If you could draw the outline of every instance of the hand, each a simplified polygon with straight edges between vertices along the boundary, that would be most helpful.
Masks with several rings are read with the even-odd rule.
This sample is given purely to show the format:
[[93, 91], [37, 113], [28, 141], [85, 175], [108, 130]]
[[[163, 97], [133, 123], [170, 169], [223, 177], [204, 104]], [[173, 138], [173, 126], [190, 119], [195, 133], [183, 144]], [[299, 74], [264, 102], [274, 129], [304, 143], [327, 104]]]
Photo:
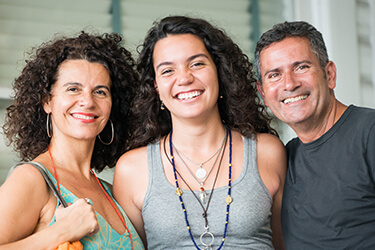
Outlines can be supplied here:
[[80, 199], [70, 205], [66, 208], [60, 207], [56, 209], [55, 213], [56, 219], [56, 223], [64, 224], [64, 227], [68, 233], [70, 237], [69, 236], [70, 241], [74, 241], [79, 240], [83, 237], [92, 235], [98, 232], [99, 226], [95, 213], [93, 206], [88, 204], [85, 199]]

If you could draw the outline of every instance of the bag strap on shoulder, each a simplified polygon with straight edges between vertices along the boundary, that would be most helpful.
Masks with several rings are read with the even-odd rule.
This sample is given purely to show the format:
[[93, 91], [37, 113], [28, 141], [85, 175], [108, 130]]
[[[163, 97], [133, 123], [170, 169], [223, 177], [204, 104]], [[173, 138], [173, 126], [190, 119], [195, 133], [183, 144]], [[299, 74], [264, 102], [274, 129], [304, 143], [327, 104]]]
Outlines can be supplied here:
[[53, 182], [49, 176], [46, 169], [44, 165], [38, 162], [34, 162], [32, 161], [30, 162], [20, 162], [15, 165], [12, 169], [13, 170], [18, 166], [24, 164], [29, 164], [35, 167], [42, 175], [48, 185], [54, 193], [54, 194], [58, 199], [62, 205], [63, 207], [67, 207], [68, 205], [58, 191]]

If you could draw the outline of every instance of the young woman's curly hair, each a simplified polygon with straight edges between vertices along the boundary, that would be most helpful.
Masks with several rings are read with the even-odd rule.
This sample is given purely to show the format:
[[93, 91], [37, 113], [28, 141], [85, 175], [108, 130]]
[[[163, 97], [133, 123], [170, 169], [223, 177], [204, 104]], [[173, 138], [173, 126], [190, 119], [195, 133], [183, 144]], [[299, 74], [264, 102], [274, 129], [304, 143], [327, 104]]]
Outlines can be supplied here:
[[[47, 134], [46, 122], [47, 116], [42, 105], [51, 98], [51, 90], [57, 79], [59, 67], [65, 60], [81, 59], [102, 64], [109, 72], [111, 80], [111, 88], [112, 106], [110, 118], [114, 126], [114, 141], [108, 146], [104, 145], [97, 139], [95, 143], [91, 164], [93, 168], [100, 172], [107, 166], [112, 168], [118, 159], [125, 151], [128, 145], [129, 134], [129, 115], [130, 105], [135, 92], [134, 86], [138, 79], [138, 75], [135, 70], [135, 61], [131, 58], [131, 53], [122, 46], [122, 38], [116, 34], [91, 35], [83, 31], [77, 37], [57, 37], [51, 41], [44, 43], [39, 47], [33, 49], [20, 76], [13, 82], [14, 98], [13, 104], [6, 109], [7, 113], [3, 130], [6, 136], [8, 145], [13, 144], [14, 150], [18, 152], [21, 160], [31, 160], [48, 149], [50, 139]], [[102, 141], [109, 141], [111, 137], [111, 126], [109, 121], [101, 134]]]
[[161, 138], [171, 130], [171, 116], [169, 111], [160, 109], [161, 103], [156, 90], [154, 86], [155, 74], [153, 62], [153, 53], [155, 45], [158, 41], [164, 38], [169, 34], [192, 34], [198, 37], [202, 40], [211, 56], [217, 68], [219, 83], [219, 94], [222, 98], [218, 99], [219, 110], [222, 120], [233, 129], [238, 131], [245, 136], [250, 136], [258, 132], [269, 133], [277, 135], [276, 131], [270, 127], [270, 118], [265, 111], [265, 107], [260, 100], [256, 90], [256, 80], [252, 71], [252, 66], [247, 57], [235, 43], [228, 37], [224, 31], [214, 27], [205, 20], [183, 16], [169, 16], [156, 23], [149, 31], [144, 42], [140, 47], [140, 54], [137, 64], [137, 68], [140, 74], [140, 86], [137, 92], [137, 96], [134, 100], [133, 111], [133, 120], [135, 124], [131, 145], [132, 148], [146, 145]]

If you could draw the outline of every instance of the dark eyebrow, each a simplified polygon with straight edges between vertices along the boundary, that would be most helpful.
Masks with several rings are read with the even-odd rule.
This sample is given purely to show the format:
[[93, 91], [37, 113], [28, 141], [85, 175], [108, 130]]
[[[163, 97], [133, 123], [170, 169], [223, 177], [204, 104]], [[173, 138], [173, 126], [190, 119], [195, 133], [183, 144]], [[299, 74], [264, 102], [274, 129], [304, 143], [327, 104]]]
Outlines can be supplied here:
[[[72, 86], [76, 86], [83, 87], [83, 84], [82, 84], [78, 82], [67, 82], [69, 83], [65, 83], [63, 86], [63, 87]], [[99, 85], [95, 86], [95, 89], [105, 88], [106, 89], [109, 91], [110, 91], [110, 88], [108, 86], [104, 85]]]
[[293, 63], [292, 66], [295, 67], [301, 64], [306, 64], [304, 63], [311, 64], [312, 64], [312, 62], [308, 60], [301, 60], [303, 61], [298, 61]]
[[[200, 57], [204, 57], [208, 59], [209, 59], [207, 55], [202, 53], [194, 55], [193, 55], [188, 58], [187, 61], [190, 61], [195, 59], [196, 58]], [[157, 69], [164, 65], [169, 65], [173, 64], [172, 62], [168, 61], [164, 62], [163, 62], [159, 64], [156, 66], [156, 70], [159, 70]]]
[[82, 87], [83, 85], [81, 83], [77, 82], [67, 82], [69, 83], [65, 83], [63, 86], [63, 87], [72, 86], [78, 86]]
[[109, 92], [110, 90], [111, 89], [107, 86], [103, 85], [99, 85], [94, 88], [96, 89], [104, 88], [107, 89]]
[[190, 57], [189, 57], [187, 61], [190, 61], [195, 59], [196, 58], [200, 57], [204, 57], [208, 59], [209, 59], [207, 55], [202, 53], [194, 55]]

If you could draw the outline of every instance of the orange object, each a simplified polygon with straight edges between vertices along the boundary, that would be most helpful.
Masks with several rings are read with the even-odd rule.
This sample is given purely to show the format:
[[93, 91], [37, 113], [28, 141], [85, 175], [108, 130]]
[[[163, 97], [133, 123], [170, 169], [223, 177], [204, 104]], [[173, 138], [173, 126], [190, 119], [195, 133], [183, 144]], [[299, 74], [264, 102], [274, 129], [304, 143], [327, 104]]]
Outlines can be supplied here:
[[66, 242], [60, 245], [55, 249], [57, 250], [82, 250], [83, 248], [83, 247], [80, 241], [76, 241], [72, 243], [70, 242]]

